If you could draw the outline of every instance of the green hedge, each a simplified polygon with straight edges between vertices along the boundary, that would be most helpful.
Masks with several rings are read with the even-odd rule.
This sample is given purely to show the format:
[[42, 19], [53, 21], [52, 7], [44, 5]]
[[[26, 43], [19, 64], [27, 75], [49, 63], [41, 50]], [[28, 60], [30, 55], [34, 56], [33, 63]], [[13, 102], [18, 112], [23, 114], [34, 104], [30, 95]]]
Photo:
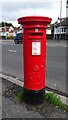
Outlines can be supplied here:
[[[7, 39], [14, 39], [14, 36], [7, 36]], [[0, 39], [6, 39], [6, 36], [0, 36]]]
[[54, 35], [52, 34], [47, 34], [46, 37], [46, 39], [51, 40], [55, 39], [54, 38]]

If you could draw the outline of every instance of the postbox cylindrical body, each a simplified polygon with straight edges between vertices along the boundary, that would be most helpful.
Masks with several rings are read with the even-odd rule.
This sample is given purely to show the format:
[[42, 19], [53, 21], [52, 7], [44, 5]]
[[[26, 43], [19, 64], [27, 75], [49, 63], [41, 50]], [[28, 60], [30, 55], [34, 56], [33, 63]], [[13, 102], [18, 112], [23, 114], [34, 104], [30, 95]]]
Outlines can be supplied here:
[[28, 90], [37, 91], [44, 89], [46, 84], [46, 31], [47, 25], [51, 22], [51, 18], [46, 17], [34, 16], [30, 16], [26, 17], [22, 17], [18, 19], [18, 23], [22, 24], [24, 29], [23, 34], [23, 51], [24, 67], [24, 88]]

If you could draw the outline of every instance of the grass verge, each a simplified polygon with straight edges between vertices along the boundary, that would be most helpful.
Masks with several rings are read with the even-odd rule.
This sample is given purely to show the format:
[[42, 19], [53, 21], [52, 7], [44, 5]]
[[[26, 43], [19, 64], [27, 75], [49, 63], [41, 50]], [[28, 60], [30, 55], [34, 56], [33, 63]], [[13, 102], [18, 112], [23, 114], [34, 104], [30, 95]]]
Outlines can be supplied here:
[[20, 91], [16, 96], [14, 99], [14, 101], [18, 103], [19, 102], [21, 102], [24, 97], [24, 92], [22, 91]]
[[64, 105], [61, 100], [56, 94], [52, 93], [46, 93], [45, 96], [45, 98], [49, 103], [59, 107], [61, 109], [68, 111], [68, 107], [65, 103]]
[[[45, 93], [45, 100], [51, 104], [52, 104], [56, 106], [58, 106], [58, 108], [68, 111], [68, 106], [67, 105], [62, 103], [61, 99], [54, 93]], [[20, 91], [14, 99], [15, 103], [16, 101], [17, 103], [22, 101], [24, 97], [24, 92], [22, 91]]]

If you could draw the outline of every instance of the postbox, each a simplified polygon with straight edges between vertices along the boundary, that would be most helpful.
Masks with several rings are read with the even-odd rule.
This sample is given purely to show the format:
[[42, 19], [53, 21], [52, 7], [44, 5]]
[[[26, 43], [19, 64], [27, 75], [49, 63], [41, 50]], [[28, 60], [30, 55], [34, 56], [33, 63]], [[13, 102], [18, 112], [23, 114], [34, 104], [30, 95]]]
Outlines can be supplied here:
[[[40, 96], [40, 95], [43, 96], [43, 92], [45, 92], [46, 80], [46, 30], [47, 26], [51, 21], [52, 19], [47, 17], [37, 16], [28, 16], [26, 17], [22, 17], [18, 19], [18, 23], [23, 25], [24, 30], [23, 33], [23, 52], [24, 68], [24, 90], [26, 94], [27, 98], [27, 99], [31, 99], [29, 98], [30, 94], [34, 94], [38, 97], [38, 96], [40, 97], [39, 100], [43, 98], [41, 97]], [[28, 94], [29, 92], [29, 96]], [[36, 99], [38, 100], [38, 98]]]

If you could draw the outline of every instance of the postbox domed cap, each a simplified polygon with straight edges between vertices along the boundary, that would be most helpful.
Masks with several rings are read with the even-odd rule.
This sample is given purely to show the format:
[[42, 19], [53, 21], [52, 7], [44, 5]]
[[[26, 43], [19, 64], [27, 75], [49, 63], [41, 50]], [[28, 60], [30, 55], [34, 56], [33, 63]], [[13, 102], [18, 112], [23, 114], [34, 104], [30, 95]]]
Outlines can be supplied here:
[[22, 17], [18, 19], [18, 23], [22, 23], [32, 21], [30, 22], [34, 21], [33, 22], [35, 21], [40, 22], [38, 21], [50, 23], [52, 19], [48, 17], [38, 16], [25, 16], [27, 17]]

